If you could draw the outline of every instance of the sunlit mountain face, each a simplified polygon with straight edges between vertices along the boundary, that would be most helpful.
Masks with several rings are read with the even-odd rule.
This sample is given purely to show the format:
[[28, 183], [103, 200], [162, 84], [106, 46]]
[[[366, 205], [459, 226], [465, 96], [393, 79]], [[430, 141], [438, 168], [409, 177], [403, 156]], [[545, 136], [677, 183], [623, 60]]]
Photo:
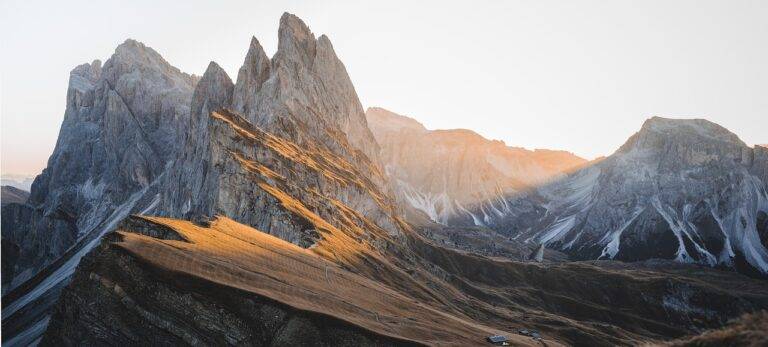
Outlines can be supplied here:
[[369, 108], [366, 113], [368, 124], [381, 148], [381, 157], [386, 171], [399, 196], [414, 208], [424, 213], [435, 222], [446, 224], [450, 218], [465, 213], [467, 207], [486, 201], [492, 201], [545, 183], [585, 165], [587, 161], [566, 151], [540, 149], [534, 150], [507, 146], [504, 142], [485, 139], [473, 131], [464, 129], [440, 130], [428, 130], [415, 120], [380, 108]]
[[414, 119], [379, 108], [363, 109], [346, 69], [327, 35], [316, 36], [300, 18], [286, 12], [279, 20], [277, 52], [269, 58], [257, 37], [243, 43], [245, 58], [237, 76], [230, 77], [215, 61], [199, 76], [182, 72], [150, 47], [129, 38], [108, 59], [78, 66], [70, 73], [64, 122], [47, 167], [35, 180], [29, 195], [3, 187], [2, 227], [3, 345], [115, 345], [380, 346], [441, 345], [474, 346], [499, 341], [518, 346], [604, 346], [672, 343], [682, 345], [703, 341], [760, 341], [768, 303], [768, 255], [768, 148], [746, 146], [735, 134], [710, 121], [651, 118], [612, 155], [591, 162], [560, 149], [523, 149], [485, 138], [468, 129], [430, 130]]

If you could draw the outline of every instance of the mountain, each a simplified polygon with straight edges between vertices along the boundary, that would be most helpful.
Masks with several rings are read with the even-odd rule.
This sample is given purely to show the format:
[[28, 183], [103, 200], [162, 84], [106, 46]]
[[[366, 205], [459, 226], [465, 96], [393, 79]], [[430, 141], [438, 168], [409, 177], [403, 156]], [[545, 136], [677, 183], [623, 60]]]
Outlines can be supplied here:
[[100, 61], [78, 66], [70, 74], [66, 109], [58, 140], [46, 167], [33, 183], [27, 206], [13, 204], [3, 207], [2, 238], [20, 248], [19, 256], [12, 261], [13, 272], [3, 273], [4, 292], [17, 286], [58, 258], [79, 241], [93, 234], [100, 234], [114, 227], [115, 223], [131, 212], [139, 212], [140, 200], [154, 180], [160, 176], [176, 155], [181, 134], [185, 133], [192, 91], [197, 79], [180, 71], [169, 64], [155, 51], [134, 40], [128, 40], [117, 48], [111, 58], [102, 66]]
[[29, 196], [29, 192], [23, 190], [12, 186], [3, 185], [2, 190], [0, 194], [0, 198], [2, 206], [11, 203], [24, 204], [27, 200]]
[[488, 140], [474, 132], [465, 129], [443, 130], [428, 130], [415, 120], [380, 108], [369, 108], [366, 113], [368, 123], [381, 148], [381, 156], [387, 172], [401, 198], [414, 208], [428, 215], [431, 220], [445, 224], [451, 217], [464, 211], [465, 207], [485, 201], [490, 201], [546, 182], [584, 165], [587, 161], [568, 152], [539, 149], [533, 151], [520, 148], [506, 146], [502, 141]]
[[[187, 131], [191, 97], [198, 78], [184, 73], [169, 64], [154, 50], [134, 40], [128, 40], [119, 46], [103, 66], [99, 60], [78, 66], [70, 73], [66, 109], [56, 145], [46, 167], [33, 183], [30, 196], [26, 204], [9, 204], [2, 207], [2, 244], [18, 251], [3, 257], [3, 334], [6, 339], [18, 344], [26, 344], [40, 336], [47, 322], [48, 312], [83, 256], [98, 244], [99, 238], [116, 227], [121, 220], [133, 213], [150, 213], [159, 201], [158, 179], [168, 170], [178, 154], [182, 137]], [[11, 340], [17, 333], [20, 339]]]
[[[372, 250], [369, 244], [344, 237], [345, 231], [317, 216], [314, 221], [331, 229], [315, 248], [305, 249], [221, 216], [202, 223], [154, 217], [130, 217], [85, 258], [56, 308], [41, 345], [152, 343], [230, 345], [275, 345], [296, 344], [353, 346], [396, 345], [480, 345], [489, 334], [505, 334], [513, 345], [631, 345], [671, 337], [681, 337], [705, 328], [720, 327], [730, 318], [768, 306], [768, 295], [762, 281], [748, 279], [732, 272], [703, 271], [663, 264], [626, 264], [614, 262], [538, 264], [494, 260], [437, 247], [408, 231], [407, 248], [395, 244]], [[545, 338], [542, 342], [514, 333], [519, 328], [538, 329]], [[389, 262], [395, 249], [401, 262], [397, 267]], [[409, 257], [418, 262], [418, 267], [402, 267]], [[348, 257], [359, 251], [364, 258]]]
[[451, 222], [458, 224], [482, 224], [528, 243], [539, 244], [568, 253], [576, 259], [611, 259], [634, 261], [656, 258], [671, 259], [680, 262], [735, 268], [741, 272], [758, 275], [768, 273], [768, 196], [765, 189], [768, 178], [768, 150], [762, 147], [749, 148], [735, 135], [719, 125], [700, 119], [682, 120], [653, 117], [614, 154], [595, 164], [582, 169], [562, 179], [523, 194], [492, 202], [492, 210], [479, 205]]
[[3, 174], [0, 178], [0, 185], [5, 186], [11, 186], [28, 192], [31, 190], [31, 186], [34, 180], [34, 176], [28, 175], [7, 174]]
[[[58, 144], [47, 168], [34, 184], [33, 195], [54, 206], [81, 203], [68, 209], [67, 217], [83, 225], [82, 219], [97, 228], [82, 230], [73, 221], [66, 230], [27, 227], [30, 222], [42, 225], [54, 217], [19, 214], [19, 218], [3, 218], [5, 234], [42, 240], [28, 248], [58, 244], [41, 242], [46, 236], [79, 235], [60, 243], [66, 251], [34, 256], [23, 247], [15, 268], [23, 268], [27, 254], [43, 266], [27, 267], [32, 279], [14, 278], [23, 285], [14, 285], [4, 299], [4, 330], [27, 338], [30, 331], [45, 326], [47, 309], [84, 255], [99, 243], [99, 238], [131, 213], [182, 217], [199, 221], [223, 214], [306, 248], [325, 249], [329, 257], [347, 259], [350, 264], [367, 264], [365, 252], [349, 252], [344, 245], [336, 248], [318, 247], [330, 226], [312, 224], [320, 217], [345, 225], [343, 230], [356, 240], [370, 239], [359, 228], [374, 221], [386, 238], [400, 237], [401, 221], [395, 216], [396, 204], [387, 201], [387, 194], [378, 190], [386, 182], [377, 160], [378, 147], [366, 124], [364, 112], [345, 70], [326, 36], [316, 38], [302, 21], [288, 13], [281, 18], [278, 51], [270, 62], [254, 37], [235, 85], [218, 65], [211, 63], [202, 79], [185, 75], [165, 62], [156, 52], [131, 39], [119, 47], [101, 72], [99, 63], [76, 68], [71, 79], [70, 101]], [[174, 118], [166, 120], [165, 113], [153, 113], [144, 103], [169, 110]], [[82, 71], [94, 73], [88, 78], [100, 87], [82, 82]], [[123, 158], [124, 167], [109, 165], [112, 158]], [[80, 132], [92, 132], [99, 137], [89, 141]], [[74, 189], [73, 198], [62, 200], [61, 195]], [[134, 121], [129, 128], [112, 119]], [[93, 96], [109, 94], [109, 103]], [[73, 166], [69, 171], [58, 170], [59, 165]], [[365, 242], [381, 245], [385, 240], [370, 240]], [[12, 215], [17, 211], [4, 208], [3, 213]], [[103, 143], [122, 145], [100, 147]], [[37, 212], [34, 205], [25, 208]], [[135, 120], [155, 121], [146, 124]], [[96, 161], [100, 166], [88, 166]]]
[[[287, 167], [271, 169], [277, 176], [263, 177], [289, 184], [285, 188], [300, 195], [301, 200], [316, 200], [318, 193], [358, 209], [365, 217], [372, 218], [390, 232], [395, 232], [395, 222], [388, 216], [394, 213], [378, 192], [371, 192], [386, 187], [378, 162], [378, 147], [366, 124], [364, 112], [344, 67], [326, 36], [317, 37], [295, 16], [285, 15], [280, 20], [278, 50], [270, 62], [257, 39], [253, 38], [235, 85], [220, 67], [212, 63], [201, 80], [192, 100], [192, 133], [166, 187], [159, 209], [166, 216], [193, 218], [197, 215], [210, 216], [217, 214], [231, 216], [236, 220], [305, 247], [313, 245], [320, 235], [302, 221], [293, 221], [275, 206], [279, 203], [270, 191], [254, 185], [254, 175], [261, 173], [261, 166], [266, 160], [283, 163]], [[296, 162], [310, 165], [301, 171]], [[341, 163], [333, 157], [345, 160], [346, 164]], [[349, 177], [354, 173], [359, 173], [359, 177]]]
[[[287, 13], [280, 18], [278, 51], [268, 60], [257, 39], [253, 39], [235, 82], [215, 63], [210, 63], [202, 78], [190, 78], [194, 85], [187, 99], [186, 115], [155, 129], [141, 122], [144, 145], [135, 148], [141, 158], [167, 159], [162, 168], [147, 166], [144, 175], [135, 174], [145, 161], [134, 161], [97, 191], [106, 202], [128, 197], [108, 218], [34, 276], [3, 295], [3, 343], [12, 346], [36, 343], [43, 345], [289, 345], [479, 345], [490, 335], [505, 334], [513, 345], [631, 345], [679, 337], [723, 325], [727, 320], [768, 307], [768, 291], [762, 281], [734, 273], [662, 261], [626, 263], [611, 261], [564, 262], [545, 258], [543, 262], [521, 262], [448, 248], [429, 239], [403, 217], [406, 206], [401, 206], [384, 167], [384, 160], [347, 73], [326, 36], [316, 37], [298, 17]], [[77, 167], [89, 162], [89, 156], [75, 156], [100, 142], [75, 141], [64, 152], [73, 157], [67, 164]], [[162, 151], [153, 147], [158, 133], [174, 136], [173, 148]], [[103, 147], [106, 158], [117, 157], [131, 146]], [[124, 70], [156, 71], [142, 66], [147, 60], [135, 59]], [[515, 333], [520, 329], [538, 329], [543, 340]], [[54, 174], [49, 167], [40, 182], [53, 181], [69, 172]], [[103, 113], [94, 123], [109, 123], [121, 113]], [[71, 138], [75, 128], [62, 128], [60, 142]], [[138, 84], [135, 95], [144, 95], [151, 84]], [[56, 230], [32, 229], [27, 232], [47, 236]], [[497, 239], [490, 237], [477, 242], [487, 245]], [[86, 175], [86, 182], [107, 180]]]
[[[159, 179], [164, 187], [155, 214], [193, 220], [199, 225], [177, 219], [158, 219], [142, 222], [129, 218], [118, 235], [106, 238], [97, 252], [89, 255], [57, 306], [42, 344], [66, 344], [70, 341], [118, 341], [146, 343], [153, 341], [205, 341], [216, 344], [219, 336], [209, 329], [184, 329], [189, 324], [178, 311], [162, 309], [173, 303], [163, 300], [147, 307], [146, 296], [136, 294], [146, 286], [165, 286], [170, 282], [122, 278], [120, 274], [134, 274], [143, 269], [181, 271], [188, 265], [206, 271], [183, 274], [203, 283], [217, 282], [228, 288], [243, 290], [280, 302], [278, 306], [330, 315], [344, 327], [353, 321], [356, 331], [367, 329], [369, 338], [427, 342], [432, 338], [467, 342], [480, 340], [494, 330], [464, 321], [441, 307], [447, 302], [438, 291], [445, 286], [407, 246], [413, 231], [400, 219], [398, 207], [388, 196], [386, 180], [378, 163], [378, 148], [366, 124], [364, 113], [345, 71], [325, 36], [316, 39], [303, 22], [287, 13], [280, 20], [278, 51], [269, 63], [259, 62], [265, 56], [254, 38], [235, 84], [222, 69], [212, 62], [194, 90], [191, 105], [189, 132], [178, 160], [172, 164], [168, 175]], [[300, 282], [276, 292], [266, 292], [268, 282], [249, 280], [246, 274], [258, 271], [279, 280], [274, 284]], [[201, 247], [183, 255], [166, 249], [150, 249], [170, 241], [186, 240]], [[129, 326], [138, 318], [142, 327], [167, 325], [175, 328], [141, 334], [123, 334], [117, 326]], [[291, 332], [317, 321], [298, 313], [295, 322], [290, 313], [286, 327], [289, 341], [302, 337]], [[151, 243], [125, 248], [139, 264], [129, 265], [115, 248], [132, 242], [134, 236]], [[105, 309], [116, 295], [123, 295], [119, 302], [133, 302], [131, 310]], [[224, 337], [228, 343], [257, 344], [247, 329], [244, 337]], [[93, 277], [113, 292], [91, 291]], [[101, 304], [90, 311], [77, 302], [90, 299]], [[339, 280], [346, 291], [328, 290], [327, 284]], [[242, 324], [265, 323], [264, 317], [256, 316]], [[262, 260], [259, 245], [273, 253]], [[453, 323], [431, 323], [435, 315]], [[114, 327], [102, 329], [104, 322], [117, 322]], [[197, 266], [188, 262], [189, 257], [201, 259]], [[399, 317], [404, 311], [417, 313], [411, 317]], [[224, 280], [242, 276], [245, 282]], [[164, 266], [153, 254], [169, 261]], [[201, 306], [195, 305], [177, 307], [186, 310]], [[264, 273], [264, 268], [276, 270], [274, 274]], [[271, 343], [285, 340], [277, 335]], [[155, 240], [135, 236], [143, 233]], [[148, 310], [156, 320], [142, 314]], [[403, 327], [392, 331], [392, 323]], [[342, 342], [331, 334], [331, 341]], [[242, 287], [247, 282], [256, 287]], [[224, 312], [231, 318], [234, 311]], [[413, 305], [414, 299], [424, 304]]]

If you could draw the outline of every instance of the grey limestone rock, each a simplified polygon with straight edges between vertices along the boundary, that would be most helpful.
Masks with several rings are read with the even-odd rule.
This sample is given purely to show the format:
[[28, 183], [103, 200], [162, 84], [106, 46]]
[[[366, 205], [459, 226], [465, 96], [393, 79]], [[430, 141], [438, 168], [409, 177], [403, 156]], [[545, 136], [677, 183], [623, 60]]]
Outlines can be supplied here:
[[[768, 275], [768, 254], [766, 250], [765, 223], [768, 206], [765, 170], [765, 148], [747, 146], [737, 136], [721, 126], [702, 119], [681, 120], [653, 117], [614, 154], [571, 175], [526, 194], [511, 196], [504, 200], [476, 207], [467, 215], [455, 219], [454, 223], [479, 223], [507, 233], [524, 242], [544, 243], [549, 247], [567, 252], [577, 259], [611, 259], [635, 261], [657, 258], [672, 259], [681, 262], [734, 268], [743, 273], [758, 275]], [[489, 213], [492, 209], [501, 213]]]
[[189, 107], [196, 78], [180, 71], [168, 63], [155, 51], [134, 40], [129, 39], [119, 46], [103, 66], [99, 60], [78, 66], [71, 72], [64, 118], [57, 143], [45, 169], [34, 181], [29, 199], [26, 204], [3, 208], [2, 242], [14, 244], [19, 249], [12, 271], [3, 273], [4, 292], [26, 280], [59, 257], [79, 240], [103, 228], [110, 216], [122, 207], [126, 214], [130, 211], [140, 212], [145, 206], [137, 204], [140, 196], [134, 194], [148, 188], [174, 160], [188, 127]]

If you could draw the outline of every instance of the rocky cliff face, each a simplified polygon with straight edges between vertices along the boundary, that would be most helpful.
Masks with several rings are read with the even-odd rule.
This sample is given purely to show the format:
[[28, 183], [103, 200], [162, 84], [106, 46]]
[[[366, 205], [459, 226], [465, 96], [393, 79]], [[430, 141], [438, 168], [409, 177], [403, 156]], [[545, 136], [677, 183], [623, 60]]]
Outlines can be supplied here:
[[29, 192], [23, 190], [12, 186], [5, 186], [5, 184], [0, 192], [0, 205], [4, 206], [11, 203], [24, 204], [29, 197]]
[[645, 122], [641, 130], [630, 138], [617, 152], [604, 160], [526, 195], [509, 198], [495, 204], [498, 214], [479, 208], [463, 218], [463, 223], [481, 223], [530, 243], [544, 243], [549, 247], [565, 251], [580, 259], [616, 259], [630, 261], [658, 258], [673, 259], [679, 262], [731, 267], [747, 273], [768, 274], [768, 253], [766, 249], [766, 214], [768, 210], [768, 196], [766, 192], [766, 149], [761, 147], [750, 148], [729, 131], [713, 123], [703, 120], [677, 120], [655, 117]]
[[303, 135], [318, 135], [333, 131], [326, 139], [315, 136], [321, 143], [332, 150], [341, 150], [338, 137], [342, 135], [352, 148], [375, 160], [378, 156], [378, 147], [368, 128], [362, 107], [344, 66], [338, 58], [328, 37], [324, 35], [317, 38], [301, 20], [295, 16], [286, 13], [280, 20], [278, 48], [272, 60], [268, 59], [257, 39], [253, 38], [243, 66], [239, 71], [233, 94], [233, 109], [254, 125], [274, 132], [301, 143]]
[[[488, 201], [500, 200], [505, 196], [532, 186], [539, 185], [560, 176], [585, 164], [585, 160], [565, 151], [539, 150], [532, 151], [520, 148], [509, 147], [500, 141], [488, 140], [469, 130], [460, 129], [430, 131], [417, 121], [380, 108], [371, 108], [365, 113], [372, 131], [381, 147], [381, 158], [401, 198], [415, 208], [425, 213], [434, 221], [444, 224], [455, 215], [463, 214], [466, 207]], [[495, 205], [487, 204], [487, 214], [491, 212]]]
[[[378, 147], [366, 124], [365, 116], [343, 65], [336, 56], [326, 36], [316, 39], [306, 25], [293, 15], [285, 14], [280, 21], [278, 50], [270, 62], [256, 39], [252, 39], [244, 64], [234, 85], [223, 70], [213, 62], [200, 81], [192, 99], [191, 131], [183, 151], [182, 158], [172, 170], [159, 211], [165, 215], [189, 218], [209, 217], [218, 214], [227, 216], [308, 248], [318, 240], [319, 232], [300, 220], [294, 220], [279, 208], [279, 197], [263, 185], [276, 186], [304, 203], [324, 204], [317, 194], [350, 207], [392, 233], [397, 233], [393, 212], [396, 207], [381, 192], [387, 187], [378, 163]], [[326, 219], [335, 214], [332, 208], [318, 205], [312, 209]]]
[[57, 144], [45, 170], [35, 179], [29, 199], [25, 205], [12, 205], [3, 208], [3, 241], [14, 244], [20, 250], [13, 262], [13, 271], [3, 272], [4, 292], [28, 279], [60, 256], [82, 238], [104, 228], [110, 216], [125, 215], [132, 210], [137, 212], [139, 196], [134, 194], [148, 188], [175, 158], [182, 134], [186, 133], [190, 98], [197, 79], [171, 66], [155, 51], [136, 41], [128, 40], [117, 48], [114, 54], [103, 66], [99, 60], [76, 67], [70, 75], [66, 109]]

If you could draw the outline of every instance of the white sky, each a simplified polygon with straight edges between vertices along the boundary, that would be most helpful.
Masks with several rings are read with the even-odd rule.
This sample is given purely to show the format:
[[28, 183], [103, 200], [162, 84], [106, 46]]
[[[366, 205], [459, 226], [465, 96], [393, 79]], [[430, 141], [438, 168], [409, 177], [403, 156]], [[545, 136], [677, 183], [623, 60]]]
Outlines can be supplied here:
[[587, 158], [613, 153], [650, 115], [706, 118], [727, 127], [749, 144], [768, 143], [768, 1], [470, 1], [449, 4], [445, 1], [229, 1], [22, 1], [0, 0], [0, 112], [2, 173], [38, 173], [52, 151], [64, 113], [68, 73], [74, 66], [97, 58], [105, 61], [119, 44], [129, 37], [144, 42], [186, 73], [202, 74], [209, 61], [215, 60], [235, 79], [252, 35], [258, 37], [270, 56], [276, 50], [278, 21], [284, 10], [303, 18], [316, 35], [327, 33], [351, 76], [364, 107], [379, 106], [414, 117], [430, 128], [470, 128], [489, 138], [500, 139], [515, 147], [565, 149]]

